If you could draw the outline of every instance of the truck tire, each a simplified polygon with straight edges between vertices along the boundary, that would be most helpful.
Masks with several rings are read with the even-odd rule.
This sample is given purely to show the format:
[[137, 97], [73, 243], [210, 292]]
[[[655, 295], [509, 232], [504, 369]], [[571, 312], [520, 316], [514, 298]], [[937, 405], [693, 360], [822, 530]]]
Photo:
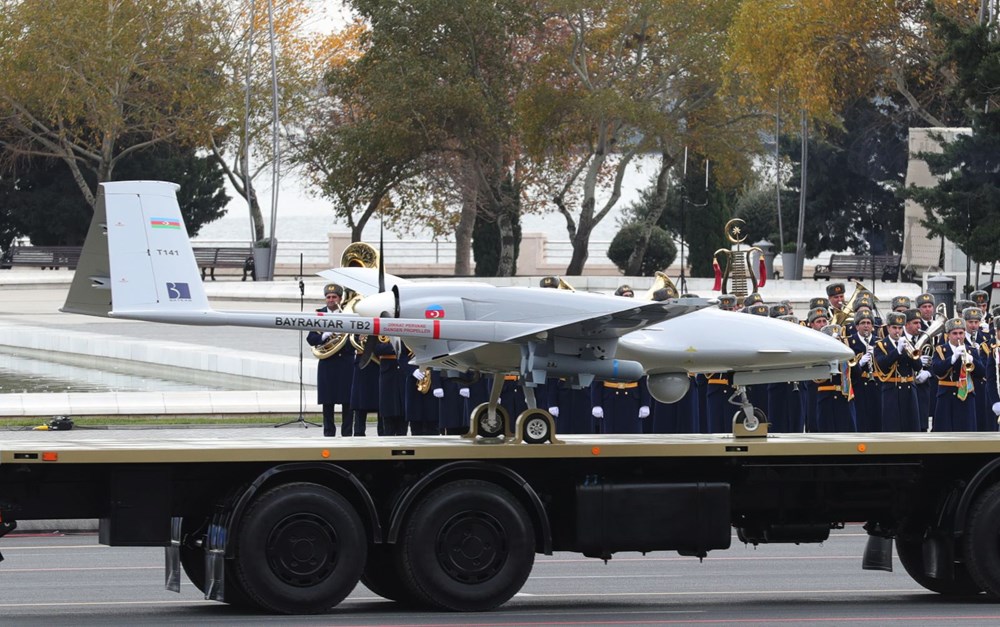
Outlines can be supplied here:
[[925, 572], [922, 542], [902, 540], [898, 536], [895, 541], [897, 554], [904, 568], [914, 581], [928, 590], [947, 596], [962, 596], [979, 594], [982, 590], [973, 580], [969, 574], [964, 564], [954, 564], [954, 579], [948, 580], [929, 577]]
[[510, 492], [486, 481], [462, 480], [443, 485], [431, 492], [415, 506], [400, 547], [404, 574], [411, 589], [416, 590], [428, 606], [457, 611], [483, 611], [499, 606], [519, 591], [530, 574], [534, 559], [534, 534], [532, 521], [524, 508]]
[[994, 597], [1000, 597], [1000, 483], [988, 489], [976, 499], [969, 512], [963, 548], [965, 564], [972, 579], [988, 594]]
[[381, 544], [369, 546], [367, 563], [360, 581], [372, 592], [386, 599], [408, 605], [420, 605], [419, 600], [421, 596], [412, 589], [401, 572], [402, 567], [400, 561], [397, 545]]
[[361, 518], [345, 498], [326, 487], [309, 483], [290, 483], [275, 487], [255, 499], [246, 510], [235, 534], [236, 540], [235, 575], [250, 600], [269, 611], [290, 614], [312, 614], [324, 612], [339, 604], [356, 586], [365, 567], [368, 543]]

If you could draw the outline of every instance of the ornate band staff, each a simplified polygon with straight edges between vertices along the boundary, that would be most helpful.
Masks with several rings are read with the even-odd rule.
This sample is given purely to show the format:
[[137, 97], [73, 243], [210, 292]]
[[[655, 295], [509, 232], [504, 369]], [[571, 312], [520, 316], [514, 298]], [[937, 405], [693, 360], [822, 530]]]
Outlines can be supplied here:
[[[750, 293], [754, 293], [766, 283], [766, 273], [763, 252], [759, 247], [752, 246], [744, 250], [740, 246], [747, 238], [743, 228], [745, 223], [742, 219], [736, 218], [729, 221], [725, 226], [725, 234], [727, 239], [736, 246], [735, 250], [720, 248], [713, 255], [713, 266], [715, 273], [715, 280], [714, 291], [720, 291], [737, 296], [738, 305], [742, 305], [744, 300]], [[751, 263], [751, 255], [755, 251], [759, 257], [759, 269], [756, 276]], [[726, 265], [724, 273], [720, 267], [719, 260], [720, 254]], [[732, 289], [727, 288], [730, 280], [732, 280]], [[749, 292], [748, 285], [752, 287]]]

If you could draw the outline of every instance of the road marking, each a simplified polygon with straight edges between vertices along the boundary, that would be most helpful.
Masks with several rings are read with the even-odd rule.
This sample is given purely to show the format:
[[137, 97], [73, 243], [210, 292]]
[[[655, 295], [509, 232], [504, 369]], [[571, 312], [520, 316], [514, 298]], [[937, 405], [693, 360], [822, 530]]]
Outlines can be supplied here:
[[109, 566], [107, 567], [68, 567], [46, 568], [6, 568], [3, 572], [63, 572], [86, 571], [103, 571], [134, 570], [162, 570], [163, 566], [147, 566], [115, 567]]

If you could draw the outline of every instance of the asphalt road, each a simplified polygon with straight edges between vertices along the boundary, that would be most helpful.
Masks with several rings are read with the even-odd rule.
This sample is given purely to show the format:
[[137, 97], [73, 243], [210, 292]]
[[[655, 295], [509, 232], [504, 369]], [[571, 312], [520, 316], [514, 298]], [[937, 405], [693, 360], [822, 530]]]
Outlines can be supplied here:
[[920, 588], [905, 573], [897, 560], [894, 573], [862, 571], [859, 565], [866, 537], [860, 526], [849, 526], [822, 545], [745, 547], [734, 539], [733, 549], [712, 554], [703, 562], [674, 554], [621, 554], [606, 564], [570, 553], [538, 557], [531, 578], [516, 597], [497, 610], [479, 614], [413, 611], [379, 598], [360, 585], [331, 615], [299, 617], [247, 615], [217, 602], [207, 602], [185, 578], [180, 595], [163, 590], [163, 550], [147, 548], [111, 548], [98, 545], [96, 535], [10, 536], [0, 539], [0, 549], [6, 559], [0, 566], [0, 624], [24, 625], [191, 624], [232, 625], [254, 624], [422, 627], [450, 625], [505, 626], [562, 626], [707, 624], [711, 625], [908, 624], [940, 626], [943, 622], [976, 625], [1000, 625], [1000, 606], [981, 596], [950, 601]]

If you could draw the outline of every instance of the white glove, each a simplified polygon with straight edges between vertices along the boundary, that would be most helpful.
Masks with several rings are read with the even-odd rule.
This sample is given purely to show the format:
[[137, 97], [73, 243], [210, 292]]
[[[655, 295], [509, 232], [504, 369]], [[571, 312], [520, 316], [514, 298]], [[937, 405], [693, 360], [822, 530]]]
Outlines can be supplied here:
[[412, 376], [419, 381], [423, 381], [424, 380], [426, 376], [422, 370], [418, 368], [412, 372]]
[[650, 408], [647, 406], [641, 406], [638, 412], [638, 418], [643, 419], [650, 415]]
[[999, 402], [992, 404], [992, 410], [999, 418], [1000, 416], [1000, 402]]
[[921, 355], [920, 360], [922, 366], [926, 366], [931, 363], [931, 359], [930, 355]]
[[863, 367], [867, 366], [871, 360], [871, 354], [866, 352], [861, 357], [859, 361], [859, 365]]
[[897, 340], [896, 346], [897, 350], [900, 354], [904, 354], [906, 351], [906, 339], [902, 336]]
[[559, 408], [558, 406], [548, 407], [548, 412], [554, 417], [558, 417], [559, 415]]
[[952, 364], [956, 363], [962, 356], [965, 352], [965, 344], [961, 344], [952, 348], [953, 350], [951, 360]]
[[921, 384], [925, 382], [930, 378], [931, 374], [928, 370], [921, 370], [915, 377], [915, 381], [917, 384]]
[[459, 389], [459, 395], [464, 398], [470, 398], [470, 389], [467, 387], [463, 387]]
[[604, 417], [603, 408], [600, 406], [595, 406], [592, 410], [592, 416], [595, 418], [599, 418], [599, 419]]
[[444, 392], [443, 388], [434, 388], [432, 391], [433, 396], [437, 398], [443, 398], [444, 394]]
[[324, 332], [321, 336], [321, 340], [325, 342], [325, 341], [329, 339], [333, 334], [332, 332]]

